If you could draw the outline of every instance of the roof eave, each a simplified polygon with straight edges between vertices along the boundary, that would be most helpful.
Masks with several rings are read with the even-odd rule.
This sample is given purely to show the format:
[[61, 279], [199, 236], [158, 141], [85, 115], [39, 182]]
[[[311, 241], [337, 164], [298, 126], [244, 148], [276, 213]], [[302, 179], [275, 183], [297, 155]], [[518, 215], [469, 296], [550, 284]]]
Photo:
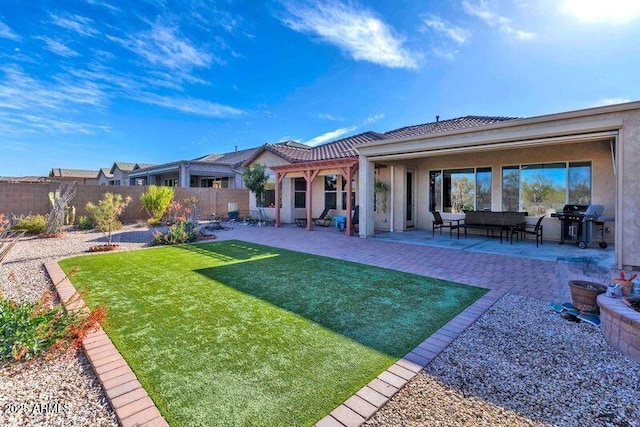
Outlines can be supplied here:
[[570, 119], [607, 114], [626, 111], [640, 109], [640, 101], [636, 101], [627, 103], [569, 111], [570, 112], [555, 113], [525, 118], [508, 120], [486, 125], [481, 125], [458, 129], [443, 132], [431, 133], [407, 137], [393, 138], [375, 141], [366, 142], [358, 144], [358, 148], [372, 147], [429, 139], [433, 139], [451, 136], [469, 134], [484, 131], [496, 130], [541, 123]]

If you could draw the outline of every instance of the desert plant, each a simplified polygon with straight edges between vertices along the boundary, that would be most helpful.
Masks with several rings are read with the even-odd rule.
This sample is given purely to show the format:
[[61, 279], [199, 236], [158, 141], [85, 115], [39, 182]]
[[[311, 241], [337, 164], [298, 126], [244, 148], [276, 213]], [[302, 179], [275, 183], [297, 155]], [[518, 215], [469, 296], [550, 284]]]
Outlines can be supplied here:
[[76, 213], [76, 209], [75, 206], [67, 206], [65, 210], [65, 225], [73, 225], [75, 222]]
[[261, 207], [261, 196], [265, 189], [265, 185], [269, 178], [266, 172], [266, 167], [260, 164], [256, 163], [243, 171], [243, 179], [245, 187], [255, 194], [256, 202], [256, 206]]
[[78, 226], [77, 224], [78, 229], [83, 230], [91, 230], [95, 228], [95, 225], [92, 219], [87, 216], [80, 216], [78, 220]]
[[45, 231], [46, 221], [46, 217], [42, 215], [30, 215], [23, 218], [17, 220], [16, 224], [13, 227], [14, 230], [24, 231], [28, 234], [36, 235], [41, 234]]
[[169, 227], [168, 231], [164, 233], [159, 232], [154, 234], [153, 239], [153, 245], [172, 245], [192, 242], [196, 240], [197, 236], [197, 223], [189, 221], [182, 221]]
[[172, 201], [166, 213], [167, 218], [167, 222], [169, 225], [187, 221], [197, 223], [199, 214], [198, 207], [198, 199], [195, 197], [191, 197], [181, 200], [183, 201]]
[[120, 194], [106, 192], [101, 200], [95, 205], [89, 201], [85, 207], [94, 220], [97, 226], [108, 238], [108, 245], [112, 246], [112, 232], [122, 228], [122, 224], [119, 219], [125, 208], [131, 201], [131, 197], [127, 196], [124, 200]]
[[[16, 232], [12, 229], [11, 222], [2, 214], [0, 214], [0, 266], [9, 253], [15, 246], [18, 242], [21, 237], [26, 233], [24, 232]], [[0, 297], [1, 295], [1, 285], [0, 287]], [[0, 282], [2, 277], [0, 273]]]
[[[58, 305], [53, 305], [54, 294], [47, 290], [38, 302], [23, 302], [19, 303], [8, 300], [0, 296], [0, 361], [22, 361], [29, 360], [42, 355], [52, 350], [63, 350], [80, 345], [82, 338], [104, 318], [106, 313], [104, 307], [99, 307], [88, 315], [74, 312], [66, 312]], [[81, 297], [77, 294], [76, 299]]]
[[147, 222], [151, 225], [157, 225], [162, 219], [165, 213], [169, 207], [173, 199], [175, 191], [173, 187], [159, 186], [151, 185], [140, 197], [140, 201], [150, 217]]
[[65, 223], [66, 209], [70, 201], [75, 197], [76, 191], [76, 183], [70, 184], [61, 184], [57, 191], [49, 193], [49, 197], [52, 207], [52, 209], [47, 219], [44, 234], [48, 236], [56, 236], [61, 234], [63, 227]]

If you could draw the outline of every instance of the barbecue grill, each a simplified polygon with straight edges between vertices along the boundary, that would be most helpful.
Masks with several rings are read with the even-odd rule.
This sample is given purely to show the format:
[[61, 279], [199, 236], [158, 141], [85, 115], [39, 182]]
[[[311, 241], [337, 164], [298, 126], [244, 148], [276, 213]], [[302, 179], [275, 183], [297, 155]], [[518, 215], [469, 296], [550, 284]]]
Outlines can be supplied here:
[[604, 249], [608, 246], [604, 239], [604, 223], [613, 219], [603, 216], [604, 210], [604, 206], [600, 205], [574, 204], [566, 204], [561, 212], [553, 213], [550, 216], [558, 218], [561, 222], [561, 238], [560, 245], [567, 241], [571, 241], [576, 242], [581, 249], [585, 249], [591, 240], [593, 231], [600, 236], [599, 246]]

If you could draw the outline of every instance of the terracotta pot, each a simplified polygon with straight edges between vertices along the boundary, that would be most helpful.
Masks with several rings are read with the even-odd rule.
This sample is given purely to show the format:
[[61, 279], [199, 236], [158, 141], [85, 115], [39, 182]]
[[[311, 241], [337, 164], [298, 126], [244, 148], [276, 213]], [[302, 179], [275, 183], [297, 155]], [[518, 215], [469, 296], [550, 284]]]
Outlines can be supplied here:
[[614, 284], [620, 284], [622, 288], [622, 292], [624, 296], [625, 296], [629, 295], [632, 291], [633, 287], [633, 284], [631, 280], [616, 279], [612, 280]]
[[578, 310], [593, 313], [599, 313], [599, 308], [597, 302], [597, 296], [602, 293], [606, 292], [606, 286], [598, 283], [576, 280], [571, 280], [569, 283], [573, 304]]

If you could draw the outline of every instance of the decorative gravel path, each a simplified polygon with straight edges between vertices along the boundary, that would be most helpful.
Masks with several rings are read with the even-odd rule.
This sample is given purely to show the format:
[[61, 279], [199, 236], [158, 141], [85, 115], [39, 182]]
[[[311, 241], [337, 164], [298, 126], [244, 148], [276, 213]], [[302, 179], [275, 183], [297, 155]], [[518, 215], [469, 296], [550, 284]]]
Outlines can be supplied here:
[[512, 295], [505, 295], [475, 323], [462, 334], [404, 388], [397, 393], [366, 425], [371, 426], [511, 426], [521, 425], [542, 426], [640, 426], [640, 363], [629, 359], [607, 345], [599, 329], [585, 323], [574, 323], [549, 310], [548, 303], [534, 299]]
[[[549, 311], [547, 301], [507, 294], [448, 347], [368, 422], [371, 426], [499, 425], [640, 426], [640, 384], [640, 365], [608, 347], [599, 330], [589, 325], [572, 323]], [[0, 425], [31, 426], [116, 426], [117, 421], [90, 366], [79, 350], [55, 358], [24, 365], [0, 365]], [[73, 231], [58, 239], [28, 239], [19, 243], [3, 266], [3, 293], [11, 299], [36, 301], [51, 284], [42, 266], [44, 261], [84, 253], [91, 246], [105, 240], [100, 233]], [[151, 239], [151, 232], [145, 228], [127, 227], [116, 238], [124, 250], [146, 247]], [[219, 233], [219, 237], [258, 240], [269, 237], [271, 230], [264, 233], [239, 228]], [[378, 252], [387, 245], [346, 238], [340, 243], [346, 247], [366, 245], [369, 251]], [[311, 238], [296, 249], [305, 251], [314, 244]], [[291, 232], [293, 238], [306, 240], [307, 234], [298, 235]]]

